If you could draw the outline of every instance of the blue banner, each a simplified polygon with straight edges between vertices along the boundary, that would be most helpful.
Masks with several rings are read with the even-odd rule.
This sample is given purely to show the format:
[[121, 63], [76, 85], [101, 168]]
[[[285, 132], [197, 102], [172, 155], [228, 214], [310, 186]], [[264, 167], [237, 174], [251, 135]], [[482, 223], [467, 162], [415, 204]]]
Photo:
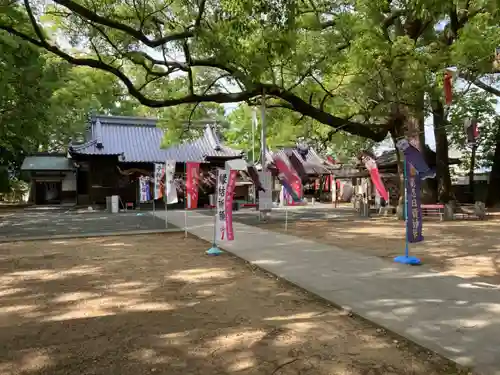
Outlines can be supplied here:
[[420, 151], [415, 147], [406, 139], [402, 139], [397, 142], [397, 148], [402, 151], [407, 162], [411, 164], [415, 168], [419, 175], [422, 180], [429, 178], [434, 178], [436, 175], [435, 171], [430, 168], [425, 161], [424, 157]]
[[422, 234], [422, 215], [420, 194], [421, 184], [421, 179], [417, 171], [407, 160], [405, 164], [406, 168], [406, 219], [408, 242], [413, 243], [424, 241]]

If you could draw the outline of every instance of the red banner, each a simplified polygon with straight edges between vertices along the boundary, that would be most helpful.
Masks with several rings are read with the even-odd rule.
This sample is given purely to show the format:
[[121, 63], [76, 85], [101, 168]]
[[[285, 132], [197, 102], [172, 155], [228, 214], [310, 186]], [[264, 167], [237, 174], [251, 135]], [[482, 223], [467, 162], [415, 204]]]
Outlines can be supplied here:
[[372, 182], [381, 197], [387, 202], [389, 199], [389, 195], [384, 185], [379, 172], [378, 168], [374, 159], [370, 155], [366, 153], [362, 153], [362, 160], [365, 164], [366, 169], [369, 171]]
[[294, 203], [302, 203], [302, 183], [300, 179], [291, 165], [280, 156], [274, 156], [274, 163], [279, 172], [279, 178], [282, 184], [288, 191], [292, 198]]
[[450, 71], [446, 71], [444, 74], [444, 79], [443, 83], [445, 99], [445, 104], [447, 105], [451, 105], [453, 93], [452, 94], [453, 77], [452, 73]]
[[233, 224], [232, 215], [232, 207], [233, 203], [236, 180], [238, 172], [235, 170], [230, 170], [227, 184], [226, 189], [225, 206], [226, 212], [226, 228], [227, 240], [230, 241], [234, 240]]
[[187, 209], [194, 209], [198, 208], [198, 193], [199, 173], [199, 169], [200, 163], [196, 162], [186, 162], [186, 180], [187, 202]]
[[216, 227], [215, 231], [217, 236], [217, 239], [222, 241], [225, 240], [230, 241], [234, 240], [234, 236], [232, 214], [232, 210], [236, 180], [239, 171], [233, 170], [228, 171], [226, 170], [219, 170], [217, 180], [217, 185], [216, 189], [217, 195], [217, 204]]

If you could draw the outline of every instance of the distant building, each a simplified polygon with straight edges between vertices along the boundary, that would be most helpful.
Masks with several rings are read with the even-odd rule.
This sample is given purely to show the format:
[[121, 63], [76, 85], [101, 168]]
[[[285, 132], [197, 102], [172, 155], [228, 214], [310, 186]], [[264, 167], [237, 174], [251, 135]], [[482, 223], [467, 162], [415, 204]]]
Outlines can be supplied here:
[[[223, 146], [213, 126], [209, 124], [205, 126], [203, 134], [200, 138], [165, 149], [161, 147], [165, 131], [157, 126], [157, 120], [135, 117], [94, 115], [90, 119], [84, 142], [69, 144], [67, 155], [55, 154], [36, 154], [26, 158], [21, 169], [30, 172], [32, 188], [31, 201], [36, 204], [69, 203], [82, 205], [105, 204], [107, 196], [118, 195], [123, 202], [131, 202], [138, 204], [139, 191], [138, 180], [139, 176], [153, 176], [154, 163], [163, 163], [167, 160], [176, 160], [176, 173], [182, 180], [186, 162], [200, 162], [202, 171], [225, 165], [225, 161], [243, 157], [243, 152]], [[200, 205], [208, 201], [208, 192], [200, 191]], [[160, 200], [157, 205], [163, 205]]]

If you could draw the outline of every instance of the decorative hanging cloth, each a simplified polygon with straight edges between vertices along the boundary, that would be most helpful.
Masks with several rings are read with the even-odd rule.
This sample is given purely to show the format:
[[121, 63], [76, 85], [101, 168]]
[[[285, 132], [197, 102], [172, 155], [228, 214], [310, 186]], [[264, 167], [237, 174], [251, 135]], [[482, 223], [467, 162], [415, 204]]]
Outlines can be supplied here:
[[478, 122], [476, 118], [467, 118], [464, 123], [464, 128], [467, 139], [467, 144], [471, 147], [475, 146], [477, 141], [479, 137]]

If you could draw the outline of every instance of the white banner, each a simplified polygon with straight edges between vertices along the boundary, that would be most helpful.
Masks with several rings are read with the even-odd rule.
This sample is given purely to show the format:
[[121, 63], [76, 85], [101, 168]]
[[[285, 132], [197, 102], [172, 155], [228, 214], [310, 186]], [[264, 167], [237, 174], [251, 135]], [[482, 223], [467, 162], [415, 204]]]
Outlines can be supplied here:
[[217, 240], [226, 240], [230, 241], [234, 240], [233, 224], [232, 219], [232, 208], [235, 185], [238, 172], [234, 170], [227, 171], [222, 169], [218, 171], [216, 191], [216, 200], [217, 198], [216, 207], [217, 210], [216, 215], [216, 232]]
[[155, 163], [154, 166], [154, 199], [161, 199], [163, 196], [163, 190], [165, 169], [164, 164], [160, 163]]
[[167, 160], [165, 166], [165, 188], [166, 204], [173, 204], [178, 202], [177, 191], [174, 180], [174, 177], [176, 164], [175, 160]]
[[273, 209], [272, 196], [272, 177], [271, 172], [264, 172], [260, 171], [259, 174], [259, 179], [264, 190], [266, 191], [258, 191], [259, 197], [258, 195], [259, 200], [258, 207], [259, 211], [265, 211]]

